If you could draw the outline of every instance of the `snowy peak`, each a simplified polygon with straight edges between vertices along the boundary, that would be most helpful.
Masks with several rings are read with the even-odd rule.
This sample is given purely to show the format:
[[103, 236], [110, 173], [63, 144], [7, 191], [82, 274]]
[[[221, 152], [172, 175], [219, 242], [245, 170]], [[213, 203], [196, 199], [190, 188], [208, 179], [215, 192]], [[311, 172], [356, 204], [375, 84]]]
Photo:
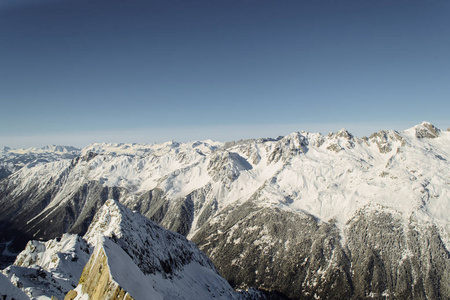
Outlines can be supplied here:
[[[187, 299], [191, 300], [198, 299], [241, 299], [241, 295], [233, 291], [230, 285], [212, 269], [202, 266], [195, 262], [188, 263], [176, 276], [168, 278], [163, 274], [157, 273], [151, 275], [143, 273], [141, 265], [137, 265], [123, 248], [112, 239], [103, 237], [96, 246], [93, 254], [85, 267], [78, 286], [67, 294], [66, 298], [75, 299], [131, 299], [140, 300]], [[173, 260], [178, 258], [174, 255]]]
[[67, 159], [72, 159], [79, 155], [80, 150], [74, 147], [64, 146], [45, 146], [41, 148], [16, 149], [12, 149], [8, 147], [3, 147], [0, 151], [0, 179], [8, 176], [24, 167], [30, 168], [47, 163]]
[[[113, 200], [108, 200], [96, 215], [84, 239], [77, 235], [65, 234], [60, 238], [45, 242], [31, 241], [17, 258], [15, 264], [4, 270], [5, 278], [0, 273], [0, 282], [6, 281], [5, 287], [0, 286], [0, 295], [11, 297], [26, 296], [18, 299], [50, 299], [55, 296], [59, 299], [132, 299], [138, 300], [157, 299], [249, 299], [250, 294], [235, 292], [226, 280], [220, 276], [213, 264], [197, 246], [180, 235], [169, 231]], [[257, 291], [254, 299], [263, 299]], [[18, 286], [26, 295], [19, 291]]]
[[[137, 265], [141, 267], [144, 274], [162, 273], [170, 277], [175, 274], [187, 264], [193, 261], [200, 263], [200, 265], [214, 268], [212, 264], [203, 253], [199, 252], [194, 244], [181, 235], [168, 231], [136, 212], [133, 212], [118, 202], [113, 200], [108, 200], [99, 211], [94, 218], [84, 238], [92, 245], [96, 245], [103, 236], [109, 237], [123, 248]], [[177, 261], [173, 257], [178, 257]]]
[[354, 138], [353, 135], [344, 128], [342, 128], [342, 129], [335, 133], [331, 133], [331, 136], [335, 137], [339, 137], [344, 138], [348, 140], [350, 140]]
[[372, 134], [368, 139], [364, 139], [365, 141], [369, 141], [374, 144], [376, 144], [379, 150], [379, 152], [383, 154], [388, 153], [393, 150], [393, 145], [397, 142], [401, 142], [399, 143], [404, 144], [405, 142], [404, 138], [402, 138], [398, 132], [391, 130], [387, 131], [383, 130], [379, 130], [381, 131]]
[[244, 158], [237, 153], [233, 152], [230, 152], [226, 150], [216, 151], [212, 156], [208, 164], [207, 169], [210, 175], [214, 181], [232, 182], [239, 176], [241, 171], [253, 169], [252, 168], [251, 164]]
[[1, 148], [0, 151], [1, 154], [9, 152], [11, 149], [10, 147], [5, 146]]
[[425, 121], [420, 124], [413, 127], [415, 132], [415, 136], [420, 139], [425, 138], [437, 138], [440, 134], [441, 130], [435, 127], [435, 126], [428, 122]]
[[46, 242], [36, 241], [35, 240], [29, 241], [24, 250], [18, 255], [14, 264], [6, 268], [3, 272], [14, 285], [21, 288], [31, 299], [49, 299], [53, 296], [59, 299], [63, 299], [66, 293], [71, 289], [76, 286], [82, 272], [83, 268], [89, 259], [89, 249], [86, 242], [79, 236], [71, 234], [64, 234], [61, 238], [53, 239]]
[[225, 279], [220, 276], [211, 261], [196, 246], [181, 235], [168, 231], [141, 215], [128, 209], [114, 200], [108, 200], [96, 215], [84, 238], [94, 245], [95, 249], [80, 278], [79, 286], [69, 293], [76, 299], [83, 299], [82, 297], [111, 299], [120, 294], [123, 299], [179, 299], [237, 299], [241, 296], [234, 291]]
[[53, 239], [46, 242], [38, 241], [35, 240], [29, 241], [24, 250], [16, 258], [14, 265], [24, 267], [29, 267], [35, 265], [39, 266], [46, 270], [58, 270], [59, 273], [64, 272], [68, 274], [72, 274], [79, 277], [81, 273], [80, 268], [77, 273], [73, 268], [66, 270], [66, 261], [76, 261], [80, 259], [85, 262], [87, 261], [89, 250], [86, 242], [82, 238], [77, 235], [71, 234], [64, 234], [60, 239]]
[[306, 153], [308, 151], [307, 144], [308, 144], [304, 136], [299, 133], [300, 132], [296, 132], [291, 134], [284, 137], [276, 143], [274, 148], [271, 152], [268, 157], [268, 163], [276, 163], [280, 161], [286, 162], [288, 160], [292, 157], [302, 153]]

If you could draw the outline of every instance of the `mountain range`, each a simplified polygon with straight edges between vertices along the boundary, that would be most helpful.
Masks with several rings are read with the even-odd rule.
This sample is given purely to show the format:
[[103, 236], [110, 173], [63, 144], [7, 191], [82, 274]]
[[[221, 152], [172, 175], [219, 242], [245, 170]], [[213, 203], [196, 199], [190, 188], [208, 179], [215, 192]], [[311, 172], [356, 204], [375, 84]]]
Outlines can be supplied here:
[[[185, 143], [169, 142], [161, 144], [93, 144], [83, 149], [48, 150], [44, 161], [33, 151], [34, 160], [28, 160], [26, 150], [3, 149], [0, 164], [8, 167], [0, 183], [0, 230], [4, 263], [10, 254], [36, 243], [42, 245], [58, 238], [80, 243], [78, 247], [87, 249], [73, 278], [80, 276], [84, 265], [104, 265], [110, 254], [123, 263], [130, 264], [134, 261], [147, 285], [153, 266], [141, 267], [156, 259], [139, 243], [128, 244], [131, 254], [122, 247], [123, 236], [136, 236], [135, 225], [126, 223], [117, 233], [113, 228], [115, 223], [108, 223], [98, 241], [94, 242], [89, 235], [105, 206], [116, 206], [118, 211], [130, 210], [195, 243], [207, 256], [198, 264], [223, 276], [232, 288], [220, 288], [229, 297], [245, 297], [232, 289], [254, 290], [254, 297], [264, 297], [262, 291], [274, 292], [266, 297], [302, 299], [450, 299], [450, 150], [450, 132], [441, 130], [426, 121], [405, 131], [383, 130], [359, 139], [344, 129], [327, 135], [299, 131], [283, 137], [245, 140], [223, 143], [207, 141]], [[183, 291], [186, 299], [195, 299], [191, 290], [173, 286], [159, 289], [155, 284], [155, 293], [168, 300], [168, 291]], [[79, 295], [82, 290], [74, 280], [65, 289], [75, 286]], [[41, 265], [48, 279], [55, 275]], [[157, 239], [147, 240], [150, 244], [163, 243]], [[125, 291], [131, 290], [126, 283], [119, 287]], [[144, 258], [144, 263], [136, 263], [136, 256]], [[190, 242], [180, 248], [194, 246]]]

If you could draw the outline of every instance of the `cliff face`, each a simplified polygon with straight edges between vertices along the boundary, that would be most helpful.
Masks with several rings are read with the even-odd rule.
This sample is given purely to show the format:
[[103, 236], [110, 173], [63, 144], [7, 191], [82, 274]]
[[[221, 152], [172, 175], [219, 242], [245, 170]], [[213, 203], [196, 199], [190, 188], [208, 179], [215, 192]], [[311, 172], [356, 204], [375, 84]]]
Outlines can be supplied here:
[[24, 251], [17, 258], [15, 264], [5, 269], [4, 273], [12, 283], [27, 293], [30, 298], [50, 299], [53, 297], [71, 299], [133, 299], [137, 300], [148, 299], [152, 300], [171, 299], [262, 299], [263, 295], [255, 290], [251, 293], [235, 292], [228, 282], [222, 277], [207, 256], [198, 249], [196, 245], [181, 235], [167, 230], [141, 215], [128, 209], [114, 200], [108, 200], [94, 217], [93, 221], [84, 237], [67, 234], [61, 238], [45, 242], [30, 241]]
[[[96, 246], [90, 265], [85, 267], [79, 283], [82, 287], [82, 291], [91, 295], [98, 293], [111, 293], [128, 297], [120, 291], [124, 290], [131, 297], [135, 299], [204, 299], [212, 297], [218, 299], [237, 299], [241, 296], [234, 291], [227, 281], [221, 277], [211, 261], [196, 246], [182, 235], [168, 231], [136, 212], [131, 211], [116, 201], [108, 200], [96, 215], [84, 238], [91, 244]], [[107, 268], [109, 277], [103, 274]]]
[[98, 245], [88, 262], [84, 268], [79, 281], [80, 288], [69, 291], [64, 299], [69, 300], [78, 299], [82, 299], [83, 296], [87, 296], [91, 299], [106, 299], [129, 300], [133, 299], [130, 294], [123, 290], [118, 283], [114, 280], [109, 264], [114, 262], [109, 261], [108, 257], [105, 253], [103, 245]]
[[[144, 215], [165, 228], [179, 233], [194, 241], [212, 260], [222, 274], [236, 287], [252, 287], [281, 292], [293, 298], [315, 298], [352, 297], [356, 299], [410, 297], [416, 299], [438, 299], [448, 297], [450, 282], [445, 270], [449, 268], [450, 226], [450, 132], [444, 132], [425, 122], [405, 131], [384, 130], [359, 139], [344, 129], [324, 136], [319, 133], [299, 132], [275, 139], [259, 139], [222, 143], [207, 141], [181, 144], [172, 142], [158, 145], [116, 144], [94, 144], [82, 150], [80, 156], [73, 159], [23, 168], [0, 181], [0, 237], [7, 241], [13, 237], [44, 239], [54, 238], [67, 231], [85, 235], [90, 244], [95, 245], [94, 231], [100, 232], [119, 245], [148, 278], [158, 273], [167, 280], [183, 273], [193, 260], [203, 268], [216, 270], [205, 257], [192, 250], [192, 244], [157, 230], [154, 223], [136, 223], [121, 207], [125, 206]], [[109, 214], [96, 214], [110, 197], [115, 200]]]

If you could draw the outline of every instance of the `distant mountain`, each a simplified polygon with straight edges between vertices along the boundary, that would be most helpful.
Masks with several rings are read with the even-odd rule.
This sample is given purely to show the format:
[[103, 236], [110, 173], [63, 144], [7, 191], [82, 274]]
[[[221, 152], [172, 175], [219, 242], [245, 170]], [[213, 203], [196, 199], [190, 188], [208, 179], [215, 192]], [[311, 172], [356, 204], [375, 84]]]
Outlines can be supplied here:
[[320, 133], [298, 132], [274, 139], [269, 138], [220, 143], [210, 141], [183, 143], [170, 142], [162, 144], [94, 144], [81, 150], [80, 156], [21, 169], [0, 182], [0, 232], [5, 243], [15, 237], [15, 245], [21, 247], [30, 239], [51, 239], [66, 233], [85, 234], [95, 214], [108, 198], [114, 199], [158, 223], [191, 239], [209, 256], [223, 276], [236, 288], [254, 287], [278, 292], [295, 299], [443, 299], [450, 298], [450, 216], [450, 132], [442, 131], [426, 121], [416, 126], [401, 132], [390, 130], [376, 132], [369, 137], [357, 138], [344, 129], [324, 136]]
[[74, 147], [64, 146], [54, 146], [45, 146], [41, 148], [17, 149], [12, 149], [8, 147], [4, 147], [0, 149], [0, 179], [4, 178], [26, 166], [30, 168], [40, 164], [51, 162], [63, 159], [72, 159], [79, 155], [80, 149]]
[[[86, 235], [82, 238], [76, 235], [65, 235], [60, 239], [46, 242], [30, 241], [25, 250], [20, 253], [13, 265], [4, 270], [7, 277], [28, 294], [29, 298], [49, 299], [53, 296], [62, 299], [67, 295], [66, 299], [144, 299], [251, 299], [251, 294], [235, 292], [225, 279], [221, 277], [212, 263], [194, 244], [181, 235], [166, 230], [144, 217], [131, 211], [113, 200], [108, 200], [96, 215]], [[254, 290], [253, 294], [261, 295]]]

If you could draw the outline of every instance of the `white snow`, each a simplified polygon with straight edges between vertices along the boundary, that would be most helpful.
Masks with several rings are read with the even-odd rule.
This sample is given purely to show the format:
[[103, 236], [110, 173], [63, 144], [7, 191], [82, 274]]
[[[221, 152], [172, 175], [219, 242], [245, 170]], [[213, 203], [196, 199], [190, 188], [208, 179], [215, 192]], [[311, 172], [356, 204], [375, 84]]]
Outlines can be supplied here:
[[30, 298], [21, 290], [12, 284], [11, 281], [0, 272], [0, 297], [2, 297], [2, 299], [9, 300], [29, 300]]
[[161, 189], [169, 203], [185, 197], [194, 191], [200, 191], [204, 197], [198, 211], [195, 212], [193, 225], [189, 237], [196, 233], [198, 216], [214, 203], [218, 208], [211, 217], [231, 205], [236, 205], [251, 199], [259, 206], [273, 206], [294, 212], [308, 212], [323, 221], [336, 220], [340, 229], [360, 209], [378, 209], [379, 205], [401, 214], [407, 223], [413, 214], [421, 224], [435, 224], [442, 233], [446, 245], [450, 249], [450, 132], [440, 131], [437, 138], [417, 138], [417, 130], [429, 131], [430, 125], [425, 122], [403, 132], [381, 131], [368, 138], [356, 138], [343, 129], [327, 135], [305, 132], [291, 134], [279, 140], [266, 139], [242, 141], [226, 144], [209, 141], [184, 143], [170, 142], [159, 144], [93, 144], [81, 150], [82, 157], [86, 157], [92, 152], [99, 154], [91, 159], [80, 159], [71, 168], [72, 161], [60, 161], [23, 169], [9, 177], [12, 185], [17, 184], [14, 192], [17, 196], [31, 186], [36, 185], [42, 189], [59, 178], [63, 178], [58, 191], [50, 204], [37, 218], [41, 218], [69, 199], [71, 194], [89, 181], [97, 181], [106, 186], [117, 186], [126, 189], [128, 193], [121, 201], [125, 203], [154, 188]]

